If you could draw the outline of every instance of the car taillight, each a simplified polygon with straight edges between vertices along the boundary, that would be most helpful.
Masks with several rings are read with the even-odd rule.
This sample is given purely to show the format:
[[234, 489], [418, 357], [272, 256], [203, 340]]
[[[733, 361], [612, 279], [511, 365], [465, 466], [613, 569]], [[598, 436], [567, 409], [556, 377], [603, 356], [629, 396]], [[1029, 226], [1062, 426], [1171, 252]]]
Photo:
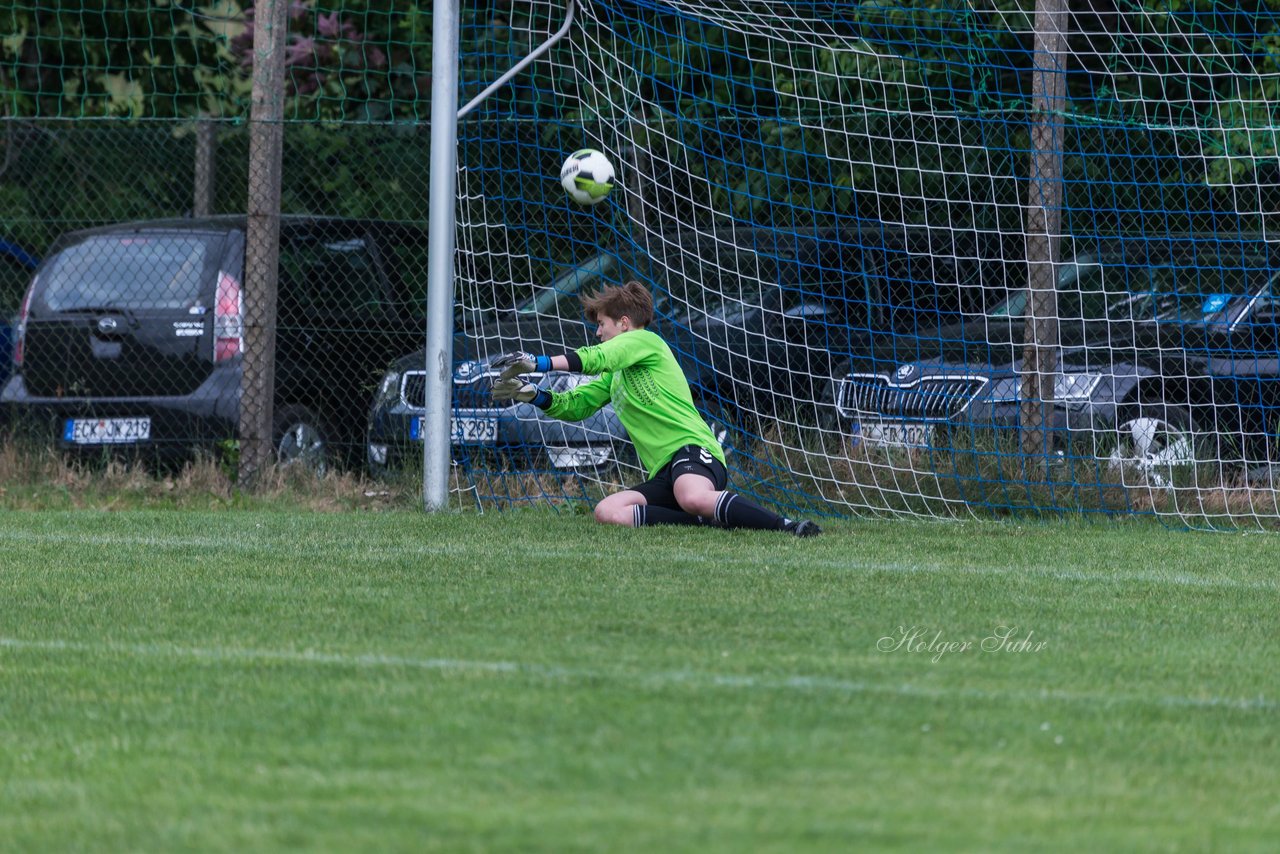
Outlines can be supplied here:
[[22, 367], [25, 353], [25, 336], [31, 300], [36, 285], [34, 278], [27, 292], [21, 305], [17, 321], [13, 353], [13, 362], [16, 367]]
[[242, 290], [239, 282], [227, 272], [220, 272], [217, 284], [214, 319], [214, 362], [225, 361], [242, 352], [243, 330], [243, 307]]

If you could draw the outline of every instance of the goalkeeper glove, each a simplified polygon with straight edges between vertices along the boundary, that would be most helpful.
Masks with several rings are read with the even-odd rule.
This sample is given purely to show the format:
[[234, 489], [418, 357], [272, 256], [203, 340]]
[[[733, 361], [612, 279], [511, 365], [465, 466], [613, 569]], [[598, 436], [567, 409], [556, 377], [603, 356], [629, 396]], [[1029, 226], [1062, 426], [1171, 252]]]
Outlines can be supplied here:
[[492, 394], [493, 399], [498, 402], [513, 401], [532, 403], [542, 409], [546, 409], [551, 404], [551, 396], [549, 392], [517, 378], [498, 379], [493, 385]]
[[537, 356], [524, 352], [517, 351], [501, 355], [489, 365], [492, 369], [501, 371], [499, 380], [508, 380], [530, 372], [545, 372], [550, 370], [550, 356]]

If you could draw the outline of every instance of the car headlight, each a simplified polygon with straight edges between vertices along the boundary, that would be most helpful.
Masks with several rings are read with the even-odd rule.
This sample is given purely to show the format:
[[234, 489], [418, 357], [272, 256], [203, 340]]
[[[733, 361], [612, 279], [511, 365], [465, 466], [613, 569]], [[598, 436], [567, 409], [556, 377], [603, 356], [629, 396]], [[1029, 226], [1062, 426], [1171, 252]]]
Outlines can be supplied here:
[[552, 392], [566, 392], [595, 379], [595, 377], [580, 373], [557, 372], [549, 375], [547, 386]]
[[552, 466], [557, 469], [572, 468], [596, 468], [608, 462], [612, 456], [612, 449], [608, 446], [602, 447], [565, 447], [561, 448], [547, 447], [546, 450]]
[[1022, 378], [1018, 376], [1001, 378], [990, 383], [987, 397], [993, 401], [1017, 401], [1021, 399]]
[[1073, 401], [1085, 401], [1089, 400], [1102, 379], [1101, 375], [1086, 373], [1057, 374], [1054, 379], [1054, 400]]
[[374, 406], [379, 407], [395, 401], [399, 396], [399, 388], [401, 375], [399, 371], [391, 370], [384, 374], [375, 397]]
[[[1067, 402], [1077, 402], [1089, 400], [1102, 379], [1102, 375], [1086, 373], [1055, 374], [1053, 396], [1055, 400]], [[990, 384], [987, 398], [992, 401], [1012, 402], [1022, 399], [1023, 376], [999, 378]]]

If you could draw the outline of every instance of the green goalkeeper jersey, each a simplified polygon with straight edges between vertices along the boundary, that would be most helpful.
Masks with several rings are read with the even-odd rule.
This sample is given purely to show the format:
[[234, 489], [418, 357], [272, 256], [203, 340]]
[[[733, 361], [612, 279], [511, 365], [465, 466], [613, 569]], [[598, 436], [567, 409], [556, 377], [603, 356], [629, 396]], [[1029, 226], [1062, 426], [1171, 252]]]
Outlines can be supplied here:
[[679, 448], [690, 444], [705, 448], [720, 462], [725, 463], [723, 450], [694, 405], [687, 381], [666, 342], [655, 333], [642, 329], [624, 332], [603, 343], [578, 349], [584, 374], [599, 374], [598, 378], [567, 392], [555, 393], [546, 413], [561, 420], [576, 421], [588, 417], [611, 401], [619, 419], [626, 430], [649, 477], [654, 477]]

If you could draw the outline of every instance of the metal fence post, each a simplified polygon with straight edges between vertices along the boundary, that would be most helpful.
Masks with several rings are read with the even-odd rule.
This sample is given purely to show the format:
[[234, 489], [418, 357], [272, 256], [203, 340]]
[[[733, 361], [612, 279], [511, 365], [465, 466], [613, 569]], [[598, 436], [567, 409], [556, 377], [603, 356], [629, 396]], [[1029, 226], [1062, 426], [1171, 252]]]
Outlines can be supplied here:
[[456, 185], [460, 16], [458, 0], [435, 0], [433, 11], [433, 43], [430, 170], [429, 179], [428, 282], [426, 306], [425, 405], [421, 423], [424, 442], [423, 473], [423, 502], [427, 512], [446, 508], [450, 470], [452, 391], [452, 347], [455, 231], [456, 225]]

